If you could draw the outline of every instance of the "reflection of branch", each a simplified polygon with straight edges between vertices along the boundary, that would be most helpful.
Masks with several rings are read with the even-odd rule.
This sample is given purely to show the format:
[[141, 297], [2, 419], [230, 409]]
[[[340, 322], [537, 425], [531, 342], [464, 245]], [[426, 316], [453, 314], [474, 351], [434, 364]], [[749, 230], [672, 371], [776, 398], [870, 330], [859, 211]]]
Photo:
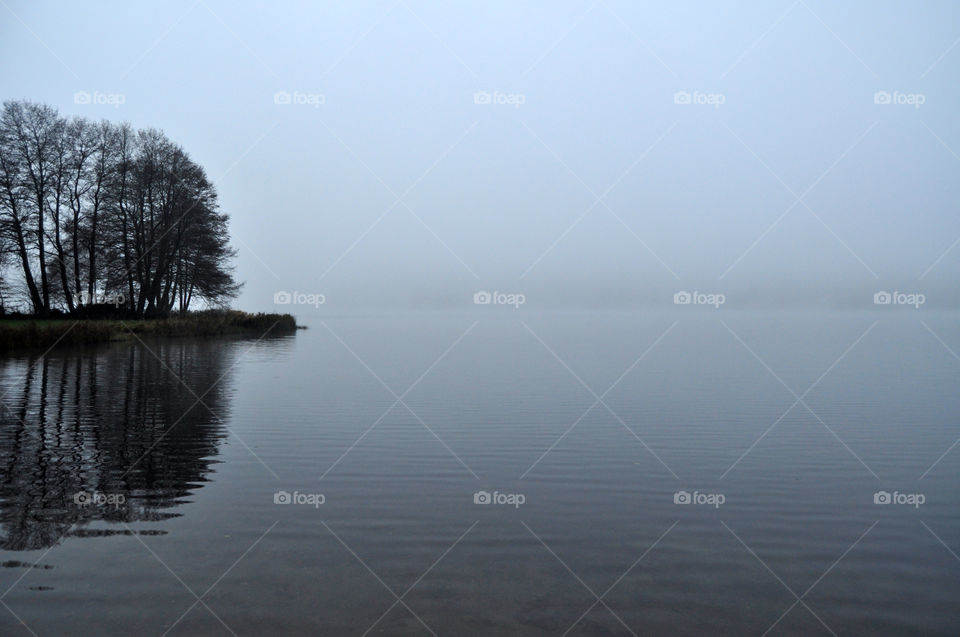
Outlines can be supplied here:
[[[226, 372], [232, 351], [221, 343], [183, 340], [153, 345], [156, 356], [139, 345], [108, 346], [80, 353], [65, 350], [30, 362], [0, 361], [0, 381], [23, 389], [7, 396], [0, 418], [0, 548], [8, 550], [34, 550], [55, 545], [63, 537], [100, 537], [130, 532], [108, 528], [89, 528], [97, 520], [106, 523], [161, 522], [183, 514], [176, 510], [204, 480], [221, 439], [225, 436], [222, 425], [204, 409], [193, 409], [189, 392], [178, 391], [171, 372], [199, 386], [217, 386], [204, 398], [217, 413], [226, 414], [226, 387], [217, 383]], [[134, 472], [129, 470], [130, 462], [148, 449], [153, 449]], [[161, 529], [136, 532], [145, 535], [166, 533]], [[183, 418], [165, 438], [171, 423]]]
[[144, 536], [157, 536], [169, 534], [163, 530], [138, 530], [136, 531], [128, 529], [77, 529], [68, 533], [67, 536], [78, 537], [108, 537], [120, 535], [129, 536], [137, 535]]

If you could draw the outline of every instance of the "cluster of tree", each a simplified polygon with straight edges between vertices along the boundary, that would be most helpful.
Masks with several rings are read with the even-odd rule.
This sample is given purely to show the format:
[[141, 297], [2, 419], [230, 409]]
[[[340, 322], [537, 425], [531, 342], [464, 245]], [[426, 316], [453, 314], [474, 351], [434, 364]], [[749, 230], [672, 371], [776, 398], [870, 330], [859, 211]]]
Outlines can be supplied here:
[[216, 191], [202, 168], [158, 129], [135, 130], [129, 125], [79, 118], [65, 119], [51, 106], [23, 101], [5, 101], [0, 118], [0, 278], [0, 308], [11, 305], [6, 299], [27, 301], [37, 316], [65, 311], [77, 314], [106, 302], [135, 316], [152, 316], [187, 310], [191, 303], [222, 306], [238, 294], [240, 286], [233, 278], [231, 262], [236, 252], [229, 247], [228, 216], [219, 212]]

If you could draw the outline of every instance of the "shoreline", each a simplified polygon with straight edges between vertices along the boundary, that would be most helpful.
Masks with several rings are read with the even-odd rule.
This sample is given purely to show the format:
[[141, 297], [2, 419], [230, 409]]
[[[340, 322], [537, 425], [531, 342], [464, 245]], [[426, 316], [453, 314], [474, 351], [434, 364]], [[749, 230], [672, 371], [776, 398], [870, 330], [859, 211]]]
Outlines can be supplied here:
[[152, 319], [92, 319], [74, 318], [0, 317], [0, 354], [16, 351], [84, 344], [133, 340], [137, 337], [212, 337], [225, 335], [252, 334], [259, 336], [269, 333], [274, 335], [293, 334], [298, 328], [295, 318], [289, 314], [248, 313], [234, 310], [193, 312], [186, 315]]

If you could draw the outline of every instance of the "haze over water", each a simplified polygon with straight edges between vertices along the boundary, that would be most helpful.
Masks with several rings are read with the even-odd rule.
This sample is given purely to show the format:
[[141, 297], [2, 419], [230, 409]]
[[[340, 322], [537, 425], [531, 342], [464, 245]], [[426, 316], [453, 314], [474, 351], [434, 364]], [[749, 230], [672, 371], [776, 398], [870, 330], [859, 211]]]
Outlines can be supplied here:
[[[2, 496], [4, 601], [38, 634], [152, 634], [214, 634], [230, 632], [200, 604], [177, 622], [198, 596], [244, 555], [203, 600], [236, 633], [363, 634], [425, 634], [496, 634], [727, 634], [762, 633], [784, 612], [771, 634], [952, 634], [958, 623], [955, 598], [960, 573], [948, 547], [955, 542], [957, 459], [942, 453], [954, 442], [958, 362], [913, 319], [868, 313], [731, 313], [723, 319], [680, 313], [524, 313], [521, 320], [482, 313], [332, 316], [291, 338], [219, 342], [171, 341], [146, 346], [121, 344], [10, 359], [2, 367], [7, 406], [1, 443], [5, 479]], [[123, 495], [123, 504], [79, 506], [70, 498], [80, 490]], [[931, 314], [926, 323], [948, 340], [960, 338], [951, 315]], [[924, 495], [923, 504], [874, 504], [880, 492]], [[475, 504], [475, 494], [486, 491], [505, 503]], [[199, 394], [212, 385], [199, 406], [173, 373]], [[22, 630], [12, 615], [5, 616], [4, 634]], [[284, 491], [296, 502], [274, 503]]]
[[[209, 0], [151, 5], [4, 2], [0, 8], [1, 98], [47, 102], [62, 113], [162, 129], [204, 167], [227, 214], [241, 292], [232, 305], [246, 311], [289, 312], [307, 329], [288, 336], [156, 339], [10, 352], [0, 362], [0, 635], [956, 635], [960, 629], [960, 429], [960, 288], [958, 70], [960, 66], [960, 8], [950, 3], [813, 2], [681, 3], [590, 2], [445, 4], [416, 1], [258, 6]], [[25, 298], [3, 275], [3, 307], [14, 308]]]

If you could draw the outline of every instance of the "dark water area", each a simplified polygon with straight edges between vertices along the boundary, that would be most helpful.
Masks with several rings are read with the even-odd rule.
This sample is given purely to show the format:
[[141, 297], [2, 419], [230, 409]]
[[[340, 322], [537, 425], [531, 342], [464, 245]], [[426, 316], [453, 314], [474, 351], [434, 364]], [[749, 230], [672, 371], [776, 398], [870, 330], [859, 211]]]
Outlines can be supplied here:
[[492, 311], [299, 316], [311, 328], [288, 337], [256, 339], [168, 339], [19, 354], [0, 361], [0, 635], [955, 635], [960, 633], [960, 326], [956, 314], [931, 312], [537, 312], [489, 307]]

